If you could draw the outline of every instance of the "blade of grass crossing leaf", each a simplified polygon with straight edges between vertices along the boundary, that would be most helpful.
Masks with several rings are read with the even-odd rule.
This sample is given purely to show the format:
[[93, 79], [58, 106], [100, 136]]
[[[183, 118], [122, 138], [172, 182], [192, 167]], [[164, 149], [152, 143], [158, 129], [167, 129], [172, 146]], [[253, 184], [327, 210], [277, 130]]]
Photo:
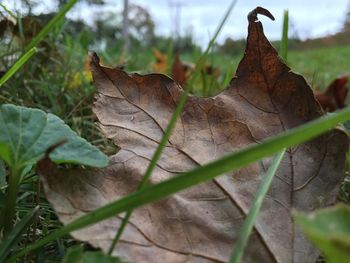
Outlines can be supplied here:
[[69, 233], [114, 216], [117, 214], [157, 201], [178, 192], [206, 181], [211, 180], [217, 176], [246, 166], [263, 158], [276, 153], [286, 148], [294, 146], [309, 140], [332, 129], [339, 123], [350, 120], [350, 108], [332, 114], [318, 119], [296, 128], [289, 130], [289, 131], [267, 139], [258, 144], [251, 145], [244, 149], [225, 156], [220, 159], [205, 165], [201, 166], [172, 178], [163, 182], [138, 191], [114, 202], [110, 203], [75, 220], [32, 244], [28, 246], [8, 260], [7, 262], [13, 262], [13, 260], [39, 248], [48, 243]]
[[[141, 182], [137, 189], [142, 189], [146, 186], [149, 179], [154, 169], [155, 168], [163, 150], [167, 143], [174, 128], [178, 118], [183, 110], [185, 104], [192, 85], [188, 85], [180, 97], [178, 103], [172, 116], [161, 140], [149, 164]], [[199, 60], [196, 67], [195, 72], [199, 73], [202, 66], [198, 65], [204, 65], [203, 60], [204, 62], [208, 54], [210, 49], [215, 42], [217, 37], [228, 18], [237, 0], [233, 0], [231, 4], [226, 12], [215, 33], [215, 34], [209, 43], [207, 48], [203, 55]], [[129, 210], [126, 214], [123, 220], [109, 249], [108, 254], [111, 255], [123, 232], [131, 216], [133, 211]], [[193, 83], [194, 79], [193, 78], [189, 81]]]
[[28, 226], [31, 224], [37, 213], [39, 209], [39, 207], [35, 207], [32, 211], [28, 212], [21, 220], [12, 230], [4, 239], [0, 244], [0, 262], [3, 262], [6, 258], [13, 248], [22, 237], [22, 233], [27, 230]]
[[284, 10], [283, 23], [283, 27], [281, 43], [280, 51], [280, 55], [284, 62], [287, 63], [288, 44], [288, 35], [289, 19], [289, 15], [288, 10]]
[[67, 4], [63, 6], [53, 19], [51, 19], [47, 25], [36, 35], [28, 45], [26, 48], [26, 50], [28, 50], [36, 46], [60, 21], [71, 8], [76, 4], [78, 0], [70, 0]]
[[33, 47], [17, 60], [15, 64], [10, 68], [0, 80], [0, 87], [17, 72], [24, 64], [25, 63], [37, 52], [37, 48]]
[[258, 190], [255, 198], [252, 204], [252, 206], [246, 218], [238, 240], [235, 246], [232, 254], [230, 259], [230, 263], [237, 263], [241, 262], [242, 255], [246, 246], [250, 235], [263, 202], [272, 182], [272, 180], [279, 166], [285, 152], [285, 148], [284, 150], [277, 154], [273, 162], [269, 168], [264, 179], [263, 180]]
[[0, 5], [10, 16], [16, 20], [17, 18], [15, 14], [11, 11], [4, 5], [1, 3], [0, 4]]

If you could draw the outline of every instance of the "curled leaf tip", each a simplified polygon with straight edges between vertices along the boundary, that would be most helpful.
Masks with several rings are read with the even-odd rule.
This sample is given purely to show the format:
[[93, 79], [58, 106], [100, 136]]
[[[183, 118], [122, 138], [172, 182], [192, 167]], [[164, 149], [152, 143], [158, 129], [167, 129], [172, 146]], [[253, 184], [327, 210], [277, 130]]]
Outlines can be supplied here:
[[265, 16], [269, 18], [274, 21], [275, 19], [273, 15], [266, 9], [262, 7], [258, 6], [248, 14], [248, 21], [250, 22], [254, 22], [258, 20], [257, 15], [260, 14]]

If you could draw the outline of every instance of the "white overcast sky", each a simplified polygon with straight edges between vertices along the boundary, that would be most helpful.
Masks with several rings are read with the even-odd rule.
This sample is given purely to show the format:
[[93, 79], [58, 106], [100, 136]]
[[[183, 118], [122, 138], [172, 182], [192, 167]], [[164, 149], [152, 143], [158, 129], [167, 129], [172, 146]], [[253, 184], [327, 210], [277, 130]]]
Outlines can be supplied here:
[[[247, 23], [246, 15], [257, 6], [261, 6], [267, 8], [275, 17], [277, 21], [271, 21], [266, 18], [261, 18], [267, 36], [272, 40], [279, 39], [281, 35], [283, 11], [288, 8], [291, 25], [291, 34], [296, 31], [302, 39], [318, 37], [339, 31], [341, 28], [347, 11], [350, 7], [350, 0], [242, 0], [238, 0], [236, 5], [218, 40], [219, 44], [227, 37], [231, 37], [235, 39], [246, 37]], [[182, 4], [180, 30], [182, 34], [191, 28], [196, 42], [205, 45], [209, 38], [214, 32], [218, 23], [232, 0], [129, 0], [129, 2], [140, 5], [148, 9], [152, 16], [156, 24], [156, 32], [165, 35], [171, 35], [174, 31], [174, 22], [175, 10], [170, 4], [176, 2]], [[70, 12], [69, 16], [83, 18], [87, 20], [94, 15], [97, 10], [86, 8], [85, 4], [79, 4]], [[106, 9], [120, 11], [123, 6], [123, 0], [104, 0], [107, 4]], [[50, 0], [43, 1], [39, 11], [50, 11], [54, 8]], [[18, 7], [18, 0], [0, 0], [1, 1], [13, 8]]]

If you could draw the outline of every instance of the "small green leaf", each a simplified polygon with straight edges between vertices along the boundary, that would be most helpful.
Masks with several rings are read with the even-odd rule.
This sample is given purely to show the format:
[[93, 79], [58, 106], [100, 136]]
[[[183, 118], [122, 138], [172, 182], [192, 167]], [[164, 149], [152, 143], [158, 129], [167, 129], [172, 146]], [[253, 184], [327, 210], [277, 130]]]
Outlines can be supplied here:
[[333, 207], [320, 210], [310, 214], [306, 215], [302, 213], [296, 213], [295, 218], [296, 222], [307, 236], [325, 255], [328, 263], [348, 263], [350, 258], [350, 206], [342, 205], [338, 205]]
[[26, 166], [34, 164], [42, 157], [44, 153], [50, 146], [63, 140], [67, 140], [64, 145], [56, 149], [51, 153], [50, 158], [57, 163], [70, 163], [79, 164], [97, 167], [102, 167], [106, 166], [108, 162], [108, 158], [95, 147], [91, 145], [85, 140], [80, 137], [74, 132], [59, 118], [52, 114], [48, 114], [38, 109], [28, 108], [9, 104], [5, 104], [0, 106], [0, 157], [11, 167], [16, 167], [22, 169]]
[[93, 263], [97, 262], [102, 263], [124, 263], [115, 257], [107, 255], [100, 251], [90, 251], [84, 252], [82, 247], [77, 246], [79, 247], [74, 247], [68, 250], [68, 251], [63, 261], [63, 263]]

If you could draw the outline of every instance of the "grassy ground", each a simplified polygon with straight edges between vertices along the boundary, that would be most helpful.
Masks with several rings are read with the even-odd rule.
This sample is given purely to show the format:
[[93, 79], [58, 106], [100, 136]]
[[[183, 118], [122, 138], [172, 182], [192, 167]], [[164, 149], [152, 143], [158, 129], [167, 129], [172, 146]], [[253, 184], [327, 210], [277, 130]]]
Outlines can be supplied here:
[[[324, 89], [338, 76], [345, 73], [350, 73], [350, 46], [337, 46], [333, 47], [317, 47], [313, 49], [299, 50], [293, 50], [289, 51], [287, 64], [291, 67], [292, 71], [296, 72], [304, 76], [309, 84], [314, 89]], [[212, 54], [209, 58], [208, 63], [213, 65], [219, 68], [221, 73], [221, 78], [223, 78], [227, 71], [232, 68], [236, 69], [243, 55], [243, 51], [241, 55], [231, 56], [228, 54]], [[139, 54], [133, 53], [133, 57], [129, 61], [128, 70], [144, 73], [151, 73], [151, 66], [156, 60], [150, 51], [144, 51]], [[181, 54], [181, 58], [185, 61], [194, 62], [199, 55], [195, 54]]]
[[[345, 73], [350, 73], [350, 46], [336, 46], [338, 47], [324, 48], [320, 47], [318, 48], [303, 50], [291, 50], [288, 54], [288, 66], [294, 71], [304, 76], [309, 84], [314, 89], [324, 89], [338, 76]], [[236, 68], [243, 54], [242, 55], [231, 57], [228, 55], [218, 55], [214, 57], [214, 64], [220, 68], [222, 72], [226, 72], [228, 66]]]
[[339, 47], [325, 48], [317, 48], [308, 50], [292, 51], [289, 52], [288, 63], [292, 70], [301, 74], [306, 78], [310, 85], [314, 88], [318, 88], [322, 89], [326, 87], [332, 80], [341, 74], [346, 73], [350, 73], [350, 46], [337, 46]]

